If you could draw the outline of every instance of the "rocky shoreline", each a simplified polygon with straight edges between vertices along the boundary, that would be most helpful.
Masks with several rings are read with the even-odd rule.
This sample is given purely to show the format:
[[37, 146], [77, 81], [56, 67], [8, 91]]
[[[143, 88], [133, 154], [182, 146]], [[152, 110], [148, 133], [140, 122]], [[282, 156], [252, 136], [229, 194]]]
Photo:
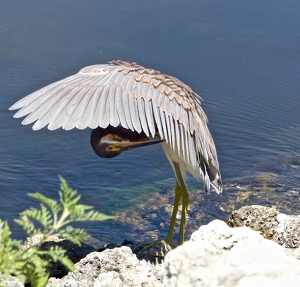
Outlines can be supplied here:
[[[190, 240], [168, 253], [162, 263], [153, 264], [148, 261], [138, 259], [129, 246], [123, 246], [97, 251], [91, 246], [85, 245], [78, 247], [65, 240], [58, 242], [45, 243], [41, 248], [46, 248], [50, 244], [60, 244], [67, 250], [70, 258], [76, 263], [74, 272], [67, 273], [63, 266], [56, 264], [51, 268], [51, 277], [48, 282], [47, 286], [67, 287], [112, 286], [184, 286], [227, 287], [270, 286], [274, 287], [286, 285], [290, 287], [300, 286], [300, 216], [292, 216], [279, 213], [275, 208], [269, 208], [261, 206], [247, 206], [231, 213], [227, 223], [216, 219], [206, 225], [201, 226], [198, 231], [193, 233]], [[21, 287], [25, 286], [11, 276], [7, 281], [8, 286]]]

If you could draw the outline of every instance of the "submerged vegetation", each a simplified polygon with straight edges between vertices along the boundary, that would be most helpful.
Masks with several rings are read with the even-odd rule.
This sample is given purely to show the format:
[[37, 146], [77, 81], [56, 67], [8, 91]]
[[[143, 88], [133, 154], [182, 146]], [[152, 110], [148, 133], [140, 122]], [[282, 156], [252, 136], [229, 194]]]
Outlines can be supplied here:
[[74, 265], [66, 255], [66, 251], [62, 248], [58, 246], [53, 246], [46, 250], [39, 250], [40, 244], [56, 236], [67, 239], [76, 244], [81, 245], [81, 241], [85, 239], [88, 235], [82, 228], [74, 228], [69, 224], [80, 221], [101, 221], [112, 218], [112, 217], [93, 210], [93, 206], [78, 204], [81, 197], [76, 191], [69, 187], [66, 181], [60, 176], [60, 182], [59, 201], [54, 200], [39, 193], [31, 193], [28, 195], [40, 201], [40, 208], [31, 208], [22, 212], [19, 219], [14, 220], [27, 232], [29, 237], [28, 241], [36, 236], [40, 237], [39, 243], [25, 248], [20, 241], [11, 238], [11, 232], [8, 223], [0, 219], [0, 286], [6, 286], [3, 279], [11, 275], [17, 277], [22, 283], [29, 282], [34, 287], [42, 287], [46, 285], [49, 277], [48, 268], [52, 262], [60, 262], [72, 272]]

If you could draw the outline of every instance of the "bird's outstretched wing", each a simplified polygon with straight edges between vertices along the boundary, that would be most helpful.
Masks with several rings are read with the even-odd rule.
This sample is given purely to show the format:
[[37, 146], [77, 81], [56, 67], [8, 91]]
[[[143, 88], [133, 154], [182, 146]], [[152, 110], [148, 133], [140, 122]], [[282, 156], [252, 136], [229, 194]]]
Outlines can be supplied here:
[[[10, 110], [21, 109], [13, 116], [17, 118], [28, 115], [21, 123], [25, 125], [35, 122], [32, 130], [38, 130], [48, 125], [48, 130], [54, 130], [61, 127], [66, 130], [76, 128], [80, 129], [113, 126], [119, 126], [139, 132], [143, 131], [148, 136], [154, 137], [157, 133], [181, 159], [196, 168], [202, 161], [208, 166], [213, 165], [218, 172], [218, 161], [215, 146], [207, 125], [207, 118], [200, 105], [201, 98], [189, 87], [174, 77], [162, 74], [155, 70], [145, 68], [139, 65], [118, 60], [106, 64], [102, 64], [85, 67], [76, 74], [51, 84], [23, 98], [10, 107]], [[204, 182], [206, 176], [209, 183], [209, 173], [203, 170]]]

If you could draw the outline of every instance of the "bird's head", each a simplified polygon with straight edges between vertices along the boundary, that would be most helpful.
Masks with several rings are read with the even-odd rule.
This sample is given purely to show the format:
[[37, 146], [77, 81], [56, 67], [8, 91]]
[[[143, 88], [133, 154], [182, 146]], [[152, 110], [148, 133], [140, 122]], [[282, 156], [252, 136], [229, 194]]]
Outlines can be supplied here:
[[106, 158], [111, 158], [115, 157], [120, 154], [121, 154], [123, 150], [122, 151], [120, 147], [118, 147], [118, 142], [113, 141], [109, 141], [101, 140], [95, 145], [92, 145], [94, 151], [99, 157]]
[[121, 128], [111, 128], [106, 129], [98, 128], [93, 130], [91, 136], [91, 144], [94, 151], [99, 157], [108, 158], [112, 158], [120, 154], [125, 151], [140, 147], [146, 146], [162, 142], [164, 140], [149, 140], [149, 138], [142, 134], [139, 134], [135, 132]]

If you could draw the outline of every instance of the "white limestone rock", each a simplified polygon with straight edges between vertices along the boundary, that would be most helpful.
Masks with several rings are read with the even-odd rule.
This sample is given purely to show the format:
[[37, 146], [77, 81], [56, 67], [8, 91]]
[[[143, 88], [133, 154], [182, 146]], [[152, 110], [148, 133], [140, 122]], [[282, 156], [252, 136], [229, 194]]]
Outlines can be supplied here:
[[256, 232], [246, 227], [232, 228], [228, 227], [223, 221], [215, 220], [209, 224], [202, 227], [192, 235], [191, 241], [185, 243], [181, 246], [168, 253], [165, 259], [165, 276], [163, 280], [164, 286], [205, 287], [223, 287], [274, 286], [281, 286], [282, 282], [288, 282], [288, 286], [295, 287], [300, 285], [300, 262], [293, 257], [286, 255], [283, 248], [272, 241], [265, 239]]
[[109, 249], [102, 252], [95, 252], [91, 253], [75, 265], [75, 271], [68, 274], [61, 279], [51, 278], [49, 280], [47, 286], [66, 287], [96, 287], [138, 286], [162, 286], [163, 269], [161, 265], [153, 265], [143, 260], [139, 261], [129, 247], [124, 246], [119, 248]]

